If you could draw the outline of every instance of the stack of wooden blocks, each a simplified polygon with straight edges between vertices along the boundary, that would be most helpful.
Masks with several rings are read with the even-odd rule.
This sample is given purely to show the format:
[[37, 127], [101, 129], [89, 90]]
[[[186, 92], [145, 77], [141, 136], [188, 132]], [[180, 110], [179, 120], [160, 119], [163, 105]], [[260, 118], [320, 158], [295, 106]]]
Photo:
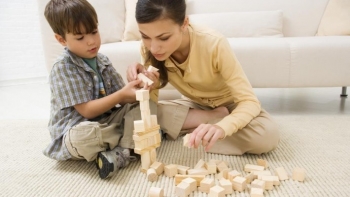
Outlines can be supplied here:
[[[138, 120], [134, 121], [134, 132], [133, 139], [135, 143], [135, 147], [134, 152], [141, 155], [141, 166], [142, 164], [141, 171], [146, 173], [147, 171], [154, 162], [156, 162], [156, 148], [160, 146], [161, 140], [160, 131], [160, 127], [157, 123], [157, 115], [151, 115], [149, 105], [149, 90], [140, 89], [136, 91], [136, 98], [140, 103], [140, 107], [142, 120]], [[155, 170], [151, 170], [150, 175], [150, 179], [157, 179], [153, 177], [156, 174]]]

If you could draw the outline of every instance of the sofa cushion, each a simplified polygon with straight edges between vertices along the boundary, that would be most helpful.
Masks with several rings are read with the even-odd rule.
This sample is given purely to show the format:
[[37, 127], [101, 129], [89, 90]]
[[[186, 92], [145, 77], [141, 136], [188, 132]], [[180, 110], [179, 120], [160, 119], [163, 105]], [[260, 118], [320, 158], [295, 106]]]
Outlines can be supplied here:
[[229, 12], [217, 13], [197, 14], [193, 14], [189, 15], [190, 23], [204, 25], [215, 29], [220, 32], [225, 36], [229, 38], [232, 37], [264, 37], [268, 36], [279, 37], [283, 37], [283, 17], [282, 13], [279, 9], [278, 11], [269, 11], [247, 12]]
[[94, 7], [97, 13], [99, 22], [99, 29], [101, 37], [101, 42], [104, 43], [108, 43], [121, 41], [123, 37], [124, 25], [124, 17], [125, 9], [124, 0], [89, 0], [90, 4]]
[[123, 41], [133, 41], [140, 40], [141, 38], [141, 36], [138, 30], [138, 28], [135, 16], [136, 6], [137, 0], [125, 0], [125, 27], [124, 32]]
[[350, 35], [350, 1], [348, 0], [330, 0], [327, 6], [323, 16], [320, 23], [317, 34], [319, 36], [341, 35]]

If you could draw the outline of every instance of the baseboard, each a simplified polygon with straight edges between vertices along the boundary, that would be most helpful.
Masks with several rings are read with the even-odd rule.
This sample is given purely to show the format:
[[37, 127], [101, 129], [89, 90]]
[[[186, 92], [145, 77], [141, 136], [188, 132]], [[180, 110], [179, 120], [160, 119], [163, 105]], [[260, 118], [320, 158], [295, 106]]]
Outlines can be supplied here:
[[21, 85], [25, 84], [42, 83], [48, 83], [48, 77], [46, 76], [40, 76], [42, 77], [25, 78], [18, 79], [6, 80], [0, 80], [0, 87], [8, 86]]

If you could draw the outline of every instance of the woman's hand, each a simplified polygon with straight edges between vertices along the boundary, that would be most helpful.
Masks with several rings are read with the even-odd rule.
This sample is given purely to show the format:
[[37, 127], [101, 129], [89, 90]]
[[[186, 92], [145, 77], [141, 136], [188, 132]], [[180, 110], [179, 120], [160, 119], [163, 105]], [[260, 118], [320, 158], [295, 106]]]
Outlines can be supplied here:
[[130, 82], [136, 80], [137, 78], [138, 73], [142, 73], [146, 72], [146, 70], [143, 65], [142, 65], [139, 63], [135, 63], [130, 65], [129, 65], [127, 69], [127, 78], [128, 82]]
[[139, 73], [142, 73], [147, 77], [154, 82], [151, 86], [146, 85], [148, 84], [140, 83], [138, 87], [141, 88], [152, 90], [152, 89], [156, 89], [159, 83], [159, 72], [155, 71], [147, 71], [144, 67], [144, 66], [139, 63], [136, 63], [129, 65], [127, 69], [127, 78], [128, 82], [130, 82], [136, 80]]
[[218, 139], [221, 139], [225, 137], [225, 133], [223, 129], [220, 127], [216, 125], [210, 124], [200, 124], [191, 134], [191, 136], [189, 142], [189, 146], [191, 147], [198, 148], [201, 142], [202, 144], [205, 148], [205, 151], [208, 151], [215, 143]]

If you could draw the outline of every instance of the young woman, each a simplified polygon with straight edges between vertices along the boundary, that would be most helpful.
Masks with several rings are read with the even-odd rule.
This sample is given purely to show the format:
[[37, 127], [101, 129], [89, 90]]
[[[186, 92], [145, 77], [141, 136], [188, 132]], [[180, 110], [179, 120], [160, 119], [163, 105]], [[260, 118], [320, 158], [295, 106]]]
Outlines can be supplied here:
[[[228, 42], [224, 36], [211, 29], [190, 23], [186, 11], [186, 5], [185, 0], [138, 0], [136, 7], [136, 18], [142, 38], [142, 46], [141, 51], [143, 59], [143, 65], [138, 63], [129, 66], [127, 73], [128, 81], [137, 80], [137, 73], [143, 72], [154, 81], [158, 82], [156, 86], [152, 87], [151, 98], [157, 102], [158, 89], [164, 87], [168, 82], [172, 85], [183, 95], [182, 99], [158, 102], [158, 117], [161, 128], [170, 138], [174, 139], [187, 132], [192, 132], [189, 142], [190, 146], [196, 148], [202, 144], [207, 152], [235, 155], [247, 153], [259, 154], [269, 152], [277, 147], [279, 140], [279, 134], [277, 126], [267, 112], [263, 110], [239, 62], [236, 58]], [[159, 72], [147, 72], [146, 68], [150, 65], [159, 68]]]

